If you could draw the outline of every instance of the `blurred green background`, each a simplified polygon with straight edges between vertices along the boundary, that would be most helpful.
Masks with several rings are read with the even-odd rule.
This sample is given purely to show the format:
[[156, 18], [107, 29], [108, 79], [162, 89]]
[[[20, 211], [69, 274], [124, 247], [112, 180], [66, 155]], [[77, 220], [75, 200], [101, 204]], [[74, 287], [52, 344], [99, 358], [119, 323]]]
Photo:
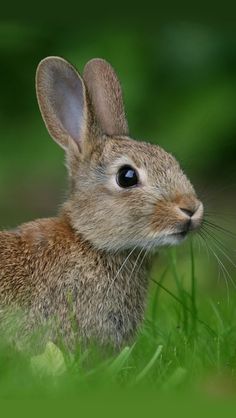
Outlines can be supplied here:
[[[114, 66], [122, 83], [131, 136], [159, 144], [175, 155], [195, 186], [207, 209], [212, 211], [212, 216], [218, 216], [218, 222], [235, 232], [236, 174], [235, 164], [236, 154], [236, 27], [232, 19], [224, 24], [213, 24], [174, 18], [159, 20], [140, 15], [138, 19], [117, 19], [114, 6], [114, 16], [93, 19], [76, 16], [78, 23], [32, 22], [0, 22], [0, 50], [1, 66], [0, 89], [0, 228], [11, 228], [20, 223], [39, 217], [53, 216], [67, 195], [67, 184], [63, 152], [49, 136], [41, 118], [36, 99], [34, 82], [37, 65], [42, 58], [49, 55], [59, 55], [70, 61], [82, 72], [85, 64], [90, 58], [99, 57], [107, 59]], [[236, 376], [235, 344], [236, 340], [235, 305], [235, 255], [235, 237], [223, 231], [209, 229], [210, 233], [217, 233], [218, 242], [214, 240], [198, 251], [197, 240], [195, 245], [197, 300], [200, 317], [211, 324], [217, 323], [217, 339], [198, 337], [199, 349], [194, 354], [182, 327], [182, 315], [178, 308], [183, 310], [183, 318], [186, 312], [168, 293], [161, 292], [162, 302], [157, 304], [157, 293], [151, 291], [150, 300], [155, 299], [155, 339], [147, 333], [145, 343], [140, 346], [141, 360], [146, 361], [144, 348], [148, 349], [148, 340], [152, 351], [157, 344], [163, 344], [165, 354], [163, 366], [157, 374], [161, 378], [163, 370], [179, 366], [198, 374], [202, 367], [212, 367], [218, 371], [230, 364], [230, 373]], [[166, 254], [154, 260], [151, 276], [159, 281], [162, 273], [169, 265], [169, 270], [164, 282], [188, 307], [191, 284], [192, 266], [188, 242], [174, 253]], [[174, 278], [175, 254], [182, 286], [179, 291]], [[150, 315], [150, 308], [147, 314], [147, 325]], [[212, 252], [216, 252], [215, 261]]]
[[131, 136], [159, 144], [177, 156], [205, 202], [214, 201], [212, 206], [232, 205], [235, 197], [236, 172], [235, 168], [236, 142], [236, 27], [232, 24], [221, 26], [172, 19], [168, 22], [134, 21], [119, 22], [114, 18], [92, 21], [88, 29], [88, 20], [81, 19], [74, 25], [69, 24], [0, 22], [0, 55], [1, 59], [0, 96], [0, 124], [1, 130], [0, 153], [0, 211], [1, 227], [11, 227], [21, 222], [37, 217], [53, 215], [66, 194], [66, 174], [63, 165], [63, 153], [50, 138], [42, 122], [36, 100], [34, 82], [36, 67], [40, 60], [48, 55], [60, 55], [72, 62], [82, 72], [85, 62], [94, 57], [102, 57], [110, 61], [116, 70], [122, 83]]

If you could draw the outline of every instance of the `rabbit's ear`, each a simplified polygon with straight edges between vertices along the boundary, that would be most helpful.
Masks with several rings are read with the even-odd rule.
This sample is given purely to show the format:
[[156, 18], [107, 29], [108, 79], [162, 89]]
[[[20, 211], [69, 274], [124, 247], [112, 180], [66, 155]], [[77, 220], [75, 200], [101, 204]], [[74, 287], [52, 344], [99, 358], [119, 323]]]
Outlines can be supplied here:
[[93, 59], [86, 64], [83, 75], [93, 107], [97, 121], [103, 133], [110, 135], [128, 135], [128, 125], [126, 120], [121, 87], [118, 79], [114, 70], [109, 63], [102, 59]]
[[49, 57], [42, 60], [39, 65], [36, 74], [36, 89], [38, 101], [41, 113], [47, 128], [50, 134], [59, 144], [65, 150], [69, 147], [71, 140], [78, 145], [79, 150], [82, 151], [85, 140], [88, 123], [88, 109], [85, 84], [82, 79], [73, 66], [63, 59], [58, 57]]

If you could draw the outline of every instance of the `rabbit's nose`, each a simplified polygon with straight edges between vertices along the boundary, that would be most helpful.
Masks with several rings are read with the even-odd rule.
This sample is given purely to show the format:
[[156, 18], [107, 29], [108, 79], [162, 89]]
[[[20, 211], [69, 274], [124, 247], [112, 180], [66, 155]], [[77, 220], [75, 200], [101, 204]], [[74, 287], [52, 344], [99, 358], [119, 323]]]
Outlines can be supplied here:
[[[182, 207], [184, 206], [179, 207], [179, 211], [184, 215], [186, 221], [185, 226], [187, 230], [193, 230], [197, 228], [201, 225], [203, 217], [203, 204], [199, 201], [198, 200], [195, 204], [187, 207]], [[188, 218], [186, 220], [186, 214]]]
[[201, 217], [203, 213], [203, 206], [201, 202], [197, 199], [189, 197], [185, 197], [177, 204], [178, 209], [182, 215], [183, 217], [183, 214], [186, 220], [186, 216], [192, 220], [196, 219], [200, 216]]
[[181, 211], [185, 214], [191, 218], [194, 214], [195, 212], [196, 211], [192, 209], [180, 208]]

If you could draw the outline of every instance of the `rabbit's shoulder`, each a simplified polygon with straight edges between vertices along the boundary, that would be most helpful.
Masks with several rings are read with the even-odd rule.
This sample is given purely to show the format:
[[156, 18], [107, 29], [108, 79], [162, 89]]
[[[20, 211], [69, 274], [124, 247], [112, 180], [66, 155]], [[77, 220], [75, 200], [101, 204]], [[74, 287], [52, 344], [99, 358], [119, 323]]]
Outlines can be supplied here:
[[12, 231], [2, 231], [0, 234], [0, 290], [11, 288], [14, 294], [14, 289], [26, 287], [30, 290], [31, 285], [36, 286], [39, 281], [49, 280], [54, 276], [53, 272], [60, 274], [61, 269], [70, 261], [70, 257], [73, 257], [77, 249], [80, 245], [71, 227], [64, 219], [55, 218], [49, 219], [42, 219], [24, 224]]

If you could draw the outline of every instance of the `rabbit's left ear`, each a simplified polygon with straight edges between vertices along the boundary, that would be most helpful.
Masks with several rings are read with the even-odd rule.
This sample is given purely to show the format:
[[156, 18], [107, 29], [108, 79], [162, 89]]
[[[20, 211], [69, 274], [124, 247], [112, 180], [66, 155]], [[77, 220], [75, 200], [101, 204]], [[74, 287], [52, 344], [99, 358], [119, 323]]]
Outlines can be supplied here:
[[96, 118], [98, 124], [102, 132], [110, 136], [117, 135], [128, 135], [128, 124], [126, 120], [121, 87], [115, 71], [109, 63], [102, 59], [93, 59], [86, 64], [83, 75]]
[[63, 59], [59, 57], [49, 57], [42, 60], [38, 67], [36, 75], [36, 89], [39, 106], [46, 126], [51, 136], [63, 149], [67, 150], [74, 145], [78, 146], [73, 148], [82, 152], [87, 140], [87, 134], [91, 124], [87, 93], [85, 85], [83, 80], [73, 66]]

